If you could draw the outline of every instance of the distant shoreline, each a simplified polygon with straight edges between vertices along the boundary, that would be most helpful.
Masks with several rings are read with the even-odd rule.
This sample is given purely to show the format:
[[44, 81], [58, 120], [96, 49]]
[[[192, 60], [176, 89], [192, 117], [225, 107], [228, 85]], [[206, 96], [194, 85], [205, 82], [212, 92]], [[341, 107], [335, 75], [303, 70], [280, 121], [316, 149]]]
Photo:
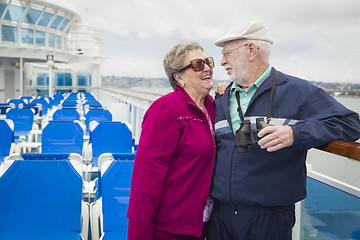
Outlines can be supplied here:
[[[144, 88], [148, 89], [163, 88], [171, 88], [169, 82], [167, 78], [156, 78], [130, 77], [108, 76], [102, 76], [102, 86], [108, 87], [131, 88]], [[360, 84], [356, 83], [342, 83], [336, 82], [332, 83], [318, 82], [311, 81], [312, 84], [319, 87], [334, 97], [343, 97], [360, 98]], [[224, 80], [218, 80], [214, 79], [214, 86], [223, 81]]]

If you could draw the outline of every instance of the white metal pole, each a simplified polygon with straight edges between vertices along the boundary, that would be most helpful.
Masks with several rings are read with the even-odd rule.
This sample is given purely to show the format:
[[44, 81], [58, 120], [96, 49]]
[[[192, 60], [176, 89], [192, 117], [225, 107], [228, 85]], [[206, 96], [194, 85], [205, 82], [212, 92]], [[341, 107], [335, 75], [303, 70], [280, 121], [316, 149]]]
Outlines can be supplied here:
[[52, 55], [47, 55], [46, 60], [47, 58], [47, 64], [49, 68], [49, 97], [52, 97], [53, 93], [52, 91], [53, 85], [53, 72], [54, 60], [54, 56]]
[[20, 73], [20, 96], [23, 96], [23, 59], [21, 56], [20, 61], [20, 67], [19, 65]]

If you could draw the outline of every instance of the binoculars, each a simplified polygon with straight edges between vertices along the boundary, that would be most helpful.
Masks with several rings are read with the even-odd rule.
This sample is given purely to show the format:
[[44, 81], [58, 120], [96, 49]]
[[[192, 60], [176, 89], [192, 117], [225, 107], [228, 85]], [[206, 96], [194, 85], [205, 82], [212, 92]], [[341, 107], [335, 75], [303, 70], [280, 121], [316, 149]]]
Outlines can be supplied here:
[[235, 147], [237, 152], [239, 153], [248, 151], [248, 145], [252, 145], [257, 143], [260, 138], [257, 137], [257, 133], [262, 129], [269, 125], [265, 122], [263, 118], [256, 118], [256, 129], [251, 129], [251, 124], [250, 120], [243, 120], [241, 123], [240, 128], [236, 131], [235, 138]]

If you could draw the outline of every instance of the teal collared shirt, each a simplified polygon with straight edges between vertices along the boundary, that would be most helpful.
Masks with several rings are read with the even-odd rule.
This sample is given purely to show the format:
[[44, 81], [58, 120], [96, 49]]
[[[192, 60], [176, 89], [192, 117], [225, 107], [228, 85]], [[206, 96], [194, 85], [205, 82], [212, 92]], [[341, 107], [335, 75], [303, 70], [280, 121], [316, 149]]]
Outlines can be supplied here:
[[240, 102], [243, 115], [245, 115], [249, 103], [256, 91], [261, 84], [271, 73], [271, 68], [270, 63], [268, 67], [265, 71], [253, 84], [249, 86], [249, 87], [246, 91], [239, 86], [239, 84], [235, 83], [235, 81], [230, 90], [229, 103], [229, 108], [232, 125], [232, 127], [234, 134], [235, 134], [238, 129], [239, 129], [241, 121], [239, 116], [239, 112], [237, 110], [238, 106], [236, 98], [236, 91], [240, 91]]

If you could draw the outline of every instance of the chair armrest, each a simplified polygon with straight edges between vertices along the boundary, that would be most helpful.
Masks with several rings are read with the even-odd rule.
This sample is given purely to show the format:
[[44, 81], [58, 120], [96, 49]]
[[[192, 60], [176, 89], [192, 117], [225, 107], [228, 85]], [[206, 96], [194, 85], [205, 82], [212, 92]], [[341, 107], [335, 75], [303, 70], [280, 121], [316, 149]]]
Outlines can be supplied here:
[[29, 149], [34, 148], [36, 148], [38, 153], [39, 152], [40, 152], [41, 143], [39, 142], [18, 142], [20, 143], [16, 144], [15, 151], [15, 153], [20, 153], [24, 152], [24, 149], [29, 148]]
[[85, 142], [83, 145], [83, 156], [84, 162], [89, 163], [91, 163], [92, 153], [92, 144], [88, 142]]
[[104, 234], [103, 231], [103, 225], [102, 206], [102, 200], [101, 198], [95, 202], [90, 204], [90, 224], [92, 236], [92, 240], [97, 240]]
[[88, 239], [89, 225], [90, 209], [89, 203], [82, 201], [82, 205], [81, 220], [81, 236], [83, 240], [87, 240]]

